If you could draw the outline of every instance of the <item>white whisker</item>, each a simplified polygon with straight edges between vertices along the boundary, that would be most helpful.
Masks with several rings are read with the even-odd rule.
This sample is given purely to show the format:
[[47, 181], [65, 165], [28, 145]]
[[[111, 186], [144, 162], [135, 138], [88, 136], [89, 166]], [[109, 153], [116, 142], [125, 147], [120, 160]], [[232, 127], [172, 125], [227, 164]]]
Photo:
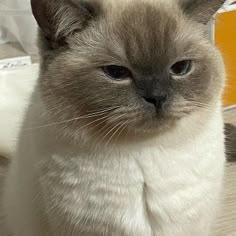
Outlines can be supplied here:
[[[119, 124], [115, 126], [113, 130], [115, 130], [108, 140], [106, 144], [105, 145], [106, 148], [112, 139], [117, 133], [121, 128], [122, 126], [123, 128], [124, 123], [123, 122], [119, 122], [121, 123], [117, 123]], [[112, 132], [111, 130], [110, 134]]]
[[[118, 127], [120, 126], [121, 122], [120, 122], [112, 128], [110, 129], [108, 133], [107, 132], [105, 136], [103, 136], [103, 137], [101, 141], [101, 142], [114, 130]], [[117, 118], [117, 119], [120, 118], [124, 117], [125, 115], [124, 114], [118, 117]]]
[[58, 125], [67, 123], [80, 120], [84, 119], [91, 118], [103, 115], [105, 113], [116, 109], [118, 108], [112, 107], [114, 108], [110, 108], [106, 110], [98, 111], [100, 112], [95, 112], [90, 114], [75, 118], [66, 120], [59, 122], [57, 122], [41, 126], [31, 127], [32, 128], [27, 128], [24, 130], [31, 130], [44, 128]]
[[[87, 124], [81, 127], [77, 130], [75, 131], [78, 132], [83, 129], [101, 120], [102, 120], [109, 118], [110, 114], [105, 116], [104, 116], [91, 122], [90, 122]], [[92, 128], [96, 128], [95, 127], [100, 125], [100, 123], [95, 126]], [[105, 122], [107, 120], [103, 121]]]
[[[109, 129], [110, 124], [108, 124], [101, 129], [98, 131], [100, 132], [105, 128], [106, 128], [104, 132], [103, 132], [97, 137], [96, 142], [97, 143], [96, 147], [97, 149], [99, 145], [103, 140], [104, 142], [104, 140], [109, 134], [110, 133], [116, 128], [117, 128], [119, 124], [114, 126], [113, 128]], [[121, 118], [126, 115], [124, 114], [123, 114], [119, 116]], [[99, 142], [98, 140], [102, 137], [102, 138]], [[102, 135], [105, 134], [104, 136]]]
[[129, 122], [128, 121], [124, 123], [120, 123], [120, 127], [118, 127], [118, 128], [113, 134], [107, 142], [105, 146], [108, 146], [109, 142], [111, 141], [113, 137], [115, 137], [116, 134], [117, 136], [115, 140], [114, 139], [114, 143], [113, 146], [118, 139], [121, 134], [127, 126]]

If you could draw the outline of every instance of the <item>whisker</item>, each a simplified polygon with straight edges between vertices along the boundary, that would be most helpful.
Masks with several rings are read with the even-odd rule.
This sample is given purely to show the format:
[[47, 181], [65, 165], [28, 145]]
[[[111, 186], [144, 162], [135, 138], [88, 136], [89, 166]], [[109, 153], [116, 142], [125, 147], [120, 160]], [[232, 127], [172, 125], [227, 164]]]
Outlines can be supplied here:
[[211, 107], [203, 106], [199, 104], [200, 105], [196, 104], [195, 107], [196, 107], [203, 111], [210, 112], [215, 112], [219, 113], [220, 112], [216, 111], [216, 109], [212, 107], [211, 109]]
[[86, 115], [71, 119], [66, 120], [59, 122], [57, 122], [41, 126], [33, 127], [24, 129], [27, 130], [32, 130], [44, 128], [58, 125], [67, 123], [80, 120], [84, 119], [91, 118], [103, 115], [105, 113], [116, 109], [118, 108], [108, 108], [110, 109], [99, 111], [100, 112], [96, 112]]
[[125, 123], [121, 122], [119, 123], [118, 124], [118, 125], [114, 127], [112, 131], [110, 132], [111, 134], [113, 130], [115, 130], [108, 140], [106, 144], [105, 145], [106, 148], [110, 142], [111, 140], [112, 142], [112, 139], [117, 133], [121, 128], [121, 126], [122, 128], [124, 124]]
[[192, 100], [189, 100], [189, 102], [193, 105], [197, 105], [198, 106], [210, 108], [215, 109], [215, 106], [211, 104], [207, 104], [205, 103]]
[[107, 142], [108, 143], [104, 146], [108, 146], [109, 142], [111, 141], [114, 136], [115, 138], [115, 135], [117, 135], [114, 141], [113, 147], [115, 143], [118, 139], [121, 134], [128, 125], [130, 123], [128, 121], [124, 123], [119, 124], [121, 125], [120, 126], [113, 134]]
[[[96, 140], [97, 141], [102, 135], [103, 134], [109, 129], [110, 124], [108, 122], [107, 124], [96, 132], [95, 135], [99, 133], [105, 129], [105, 131], [98, 136]], [[117, 115], [113, 114], [110, 118], [114, 117]]]
[[[119, 126], [121, 122], [120, 122], [112, 128], [110, 129], [108, 133], [107, 132], [105, 136], [103, 136], [103, 137], [101, 141], [101, 142], [114, 130], [118, 127], [119, 127]], [[118, 117], [117, 118], [117, 119], [120, 118], [124, 117], [126, 115], [124, 114]]]
[[[93, 124], [97, 122], [98, 121], [103, 120], [91, 128], [89, 129], [92, 130], [93, 130], [97, 127], [101, 125], [106, 122], [107, 122], [107, 118], [111, 117], [109, 116], [115, 116], [110, 114], [108, 115], [103, 117], [92, 122], [89, 122], [91, 123], [84, 125], [86, 126], [81, 127], [77, 130], [75, 131], [78, 132], [83, 129], [83, 128], [88, 127]], [[104, 127], [105, 127], [109, 124], [107, 124], [99, 130], [98, 132], [99, 132], [104, 129]], [[74, 141], [76, 142], [76, 140]], [[76, 143], [74, 144], [76, 145]]]
[[[104, 132], [103, 132], [97, 137], [96, 141], [97, 143], [96, 147], [97, 149], [99, 145], [103, 140], [104, 142], [104, 140], [109, 134], [110, 133], [116, 128], [119, 126], [117, 125], [111, 129], [110, 128], [110, 124], [105, 125], [102, 129], [101, 129], [97, 132], [100, 132], [106, 128]], [[126, 115], [124, 114], [123, 114], [119, 116], [121, 118]], [[98, 140], [102, 137], [102, 138], [99, 142]]]
[[[78, 132], [83, 129], [101, 120], [102, 120], [109, 118], [110, 114], [105, 116], [104, 116], [91, 122], [90, 122], [87, 124], [81, 127], [77, 130], [75, 131]], [[96, 128], [95, 127], [100, 125], [100, 123], [95, 126], [92, 128]], [[105, 122], [107, 120], [103, 121]]]
[[175, 112], [189, 112], [193, 111], [197, 108], [203, 111], [213, 111], [215, 112], [216, 110], [214, 105], [208, 104], [201, 102], [200, 102], [193, 100], [189, 100], [183, 103], [175, 104], [174, 103], [175, 107], [179, 107], [179, 109], [175, 110], [172, 111]]

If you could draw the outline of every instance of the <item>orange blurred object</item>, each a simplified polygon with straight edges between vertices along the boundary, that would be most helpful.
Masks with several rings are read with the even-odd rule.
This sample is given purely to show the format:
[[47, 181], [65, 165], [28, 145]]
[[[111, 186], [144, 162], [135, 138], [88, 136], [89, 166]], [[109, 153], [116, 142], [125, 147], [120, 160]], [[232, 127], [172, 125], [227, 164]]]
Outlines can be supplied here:
[[222, 12], [224, 13], [219, 13], [216, 18], [215, 31], [215, 42], [217, 46], [223, 54], [226, 66], [227, 72], [227, 83], [224, 96], [224, 104], [225, 106], [229, 106], [236, 105], [236, 10], [231, 10], [233, 11]]

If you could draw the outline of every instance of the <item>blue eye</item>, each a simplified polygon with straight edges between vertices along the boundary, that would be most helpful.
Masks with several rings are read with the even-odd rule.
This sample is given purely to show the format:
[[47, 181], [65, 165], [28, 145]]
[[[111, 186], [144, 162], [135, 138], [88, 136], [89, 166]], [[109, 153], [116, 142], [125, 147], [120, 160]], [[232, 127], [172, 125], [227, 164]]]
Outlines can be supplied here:
[[110, 66], [106, 66], [102, 67], [102, 69], [107, 76], [114, 80], [125, 80], [132, 77], [132, 73], [131, 72], [128, 68], [122, 66], [112, 65], [108, 65]]
[[184, 61], [180, 61], [176, 63], [171, 67], [170, 72], [172, 75], [177, 76], [182, 76], [187, 74], [191, 71], [192, 65], [192, 61], [190, 60], [182, 60]]

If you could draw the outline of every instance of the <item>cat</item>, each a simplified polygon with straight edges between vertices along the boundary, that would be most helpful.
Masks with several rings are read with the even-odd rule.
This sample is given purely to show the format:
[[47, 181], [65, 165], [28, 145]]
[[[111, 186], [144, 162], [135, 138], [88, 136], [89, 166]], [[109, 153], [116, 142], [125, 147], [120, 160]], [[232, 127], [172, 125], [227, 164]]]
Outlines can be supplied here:
[[32, 0], [32, 9], [39, 26], [39, 44], [41, 56], [41, 69], [38, 82], [32, 96], [19, 139], [17, 156], [11, 163], [4, 190], [4, 211], [6, 215], [6, 224], [12, 236], [139, 236], [206, 236], [210, 234], [218, 209], [224, 173], [225, 153], [223, 121], [221, 99], [225, 81], [225, 72], [223, 60], [219, 52], [208, 39], [207, 24], [223, 3], [223, 0], [86, 0]]

